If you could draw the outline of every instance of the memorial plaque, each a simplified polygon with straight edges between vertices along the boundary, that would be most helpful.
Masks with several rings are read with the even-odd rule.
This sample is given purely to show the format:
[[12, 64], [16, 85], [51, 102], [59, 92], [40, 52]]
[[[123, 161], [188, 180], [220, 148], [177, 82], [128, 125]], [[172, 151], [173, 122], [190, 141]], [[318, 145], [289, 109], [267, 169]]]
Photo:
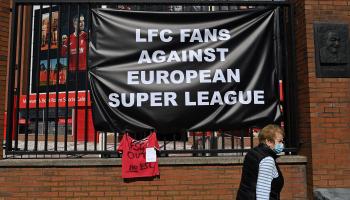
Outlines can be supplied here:
[[315, 53], [316, 73], [316, 77], [321, 78], [335, 78], [350, 77], [349, 57], [348, 30], [348, 24], [330, 23], [314, 22], [314, 31]]

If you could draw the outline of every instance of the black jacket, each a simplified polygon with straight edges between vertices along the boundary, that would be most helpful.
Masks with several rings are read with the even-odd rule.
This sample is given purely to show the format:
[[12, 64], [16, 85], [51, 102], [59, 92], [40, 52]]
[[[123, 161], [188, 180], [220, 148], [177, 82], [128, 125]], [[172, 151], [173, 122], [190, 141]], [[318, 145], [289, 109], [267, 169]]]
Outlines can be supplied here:
[[[260, 161], [266, 157], [271, 156], [274, 160], [278, 157], [274, 151], [269, 148], [266, 144], [259, 144], [258, 146], [249, 151], [245, 157], [244, 161], [242, 174], [240, 186], [237, 195], [237, 200], [256, 200], [256, 187], [258, 175]], [[280, 200], [280, 193], [284, 184], [284, 180], [281, 172], [275, 160], [275, 163], [279, 176], [273, 179], [271, 183], [270, 200]]]

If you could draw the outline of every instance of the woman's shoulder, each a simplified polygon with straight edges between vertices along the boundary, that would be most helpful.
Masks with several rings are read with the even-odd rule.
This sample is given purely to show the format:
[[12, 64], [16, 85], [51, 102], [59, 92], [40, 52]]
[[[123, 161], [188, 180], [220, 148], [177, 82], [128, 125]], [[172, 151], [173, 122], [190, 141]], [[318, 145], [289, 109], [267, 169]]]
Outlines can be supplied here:
[[275, 161], [273, 157], [269, 156], [268, 156], [264, 158], [259, 162], [262, 163], [271, 163], [275, 164]]

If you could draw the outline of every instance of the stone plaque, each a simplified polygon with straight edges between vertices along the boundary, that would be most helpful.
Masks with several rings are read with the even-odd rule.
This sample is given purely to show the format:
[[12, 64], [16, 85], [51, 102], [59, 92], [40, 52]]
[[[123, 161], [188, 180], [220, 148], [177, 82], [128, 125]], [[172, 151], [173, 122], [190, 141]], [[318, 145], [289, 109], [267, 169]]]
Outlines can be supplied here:
[[333, 78], [350, 77], [350, 63], [349, 61], [348, 24], [330, 23], [314, 22], [314, 31], [315, 53], [316, 73], [316, 77], [326, 77]]

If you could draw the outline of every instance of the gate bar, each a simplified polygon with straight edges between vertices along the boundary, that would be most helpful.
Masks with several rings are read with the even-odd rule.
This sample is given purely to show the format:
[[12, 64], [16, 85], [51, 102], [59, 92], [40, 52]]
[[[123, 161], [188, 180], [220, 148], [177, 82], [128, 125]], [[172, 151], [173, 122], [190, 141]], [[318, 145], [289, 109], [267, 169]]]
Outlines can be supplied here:
[[84, 3], [88, 3], [117, 4], [174, 4], [172, 5], [179, 4], [193, 4], [200, 5], [204, 4], [208, 5], [221, 4], [225, 4], [248, 5], [252, 5], [250, 6], [259, 5], [285, 5], [287, 6], [293, 4], [289, 1], [239, 1], [233, 0], [235, 1], [225, 0], [212, 0], [214, 1], [208, 0], [146, 0], [148, 1], [142, 0], [106, 0], [102, 1], [94, 0], [13, 0], [14, 3], [27, 4], [69, 4]]
[[[12, 78], [15, 77], [15, 72], [16, 54], [16, 50], [17, 40], [13, 38], [12, 38], [10, 42], [11, 47], [10, 50], [9, 75], [8, 86], [7, 111], [7, 116], [6, 141], [6, 147], [5, 151], [7, 155], [12, 149], [12, 140], [13, 118], [14, 98], [14, 81], [16, 81]], [[12, 9], [11, 24], [12, 29], [11, 30], [11, 35], [16, 37], [17, 33], [17, 27], [18, 17], [17, 15], [18, 5], [16, 4], [15, 3]]]

